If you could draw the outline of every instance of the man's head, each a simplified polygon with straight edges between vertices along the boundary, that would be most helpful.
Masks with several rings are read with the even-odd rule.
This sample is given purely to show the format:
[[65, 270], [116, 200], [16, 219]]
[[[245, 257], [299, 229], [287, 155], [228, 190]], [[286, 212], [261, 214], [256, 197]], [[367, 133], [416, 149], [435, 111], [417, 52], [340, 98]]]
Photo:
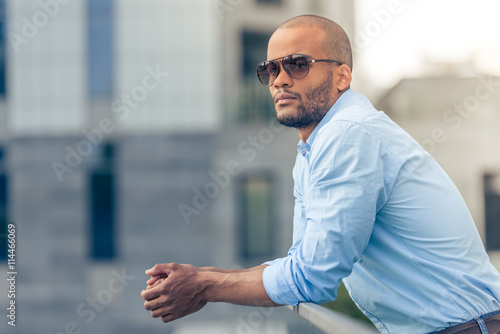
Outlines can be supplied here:
[[[351, 78], [352, 58], [351, 49], [348, 37], [342, 28], [334, 22], [322, 17], [311, 15], [303, 15], [291, 19], [282, 24], [271, 37], [268, 46], [267, 60], [276, 60], [280, 62], [279, 73], [270, 87], [270, 91], [274, 100], [278, 121], [287, 126], [303, 129], [316, 126], [342, 93], [349, 88]], [[338, 62], [308, 62], [309, 71], [305, 77], [298, 79], [294, 78], [294, 73], [288, 73], [284, 70], [281, 61], [283, 57], [294, 54], [304, 55], [310, 60], [334, 60]]]

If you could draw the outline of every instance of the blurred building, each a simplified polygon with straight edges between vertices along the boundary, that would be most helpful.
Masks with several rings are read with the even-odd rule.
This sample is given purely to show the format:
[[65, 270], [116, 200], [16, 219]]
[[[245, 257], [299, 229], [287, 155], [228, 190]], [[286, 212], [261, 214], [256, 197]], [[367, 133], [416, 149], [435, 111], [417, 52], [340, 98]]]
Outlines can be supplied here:
[[500, 269], [500, 134], [499, 130], [500, 120], [500, 78], [476, 73], [467, 66], [436, 64], [433, 67], [434, 76], [402, 80], [381, 98], [376, 107], [385, 112], [397, 123], [414, 137], [438, 162], [448, 174], [457, 186], [468, 205], [494, 265]]
[[[17, 224], [17, 284], [18, 322], [16, 330], [20, 333], [57, 333], [81, 330], [85, 333], [189, 332], [189, 323], [223, 319], [229, 333], [243, 326], [240, 315], [249, 311], [230, 305], [209, 305], [204, 311], [168, 326], [151, 318], [144, 308], [140, 293], [147, 279], [144, 270], [159, 262], [178, 262], [234, 268], [258, 264], [264, 260], [284, 255], [291, 242], [293, 206], [291, 170], [294, 160], [298, 138], [294, 130], [284, 129], [272, 121], [274, 112], [266, 89], [258, 84], [254, 71], [257, 63], [266, 58], [267, 40], [279, 24], [291, 17], [306, 13], [315, 13], [337, 20], [352, 38], [354, 28], [353, 2], [325, 0], [304, 1], [294, 0], [158, 0], [140, 1], [118, 0], [1, 0], [0, 8], [0, 222], [2, 247], [6, 247], [5, 228], [8, 221]], [[268, 333], [287, 333], [286, 324], [269, 324]], [[2, 320], [0, 330], [4, 334], [10, 327]], [[6, 280], [0, 280], [0, 291], [6, 291]], [[3, 257], [0, 267], [4, 273], [7, 267]], [[255, 311], [257, 315], [267, 319], [265, 311]]]

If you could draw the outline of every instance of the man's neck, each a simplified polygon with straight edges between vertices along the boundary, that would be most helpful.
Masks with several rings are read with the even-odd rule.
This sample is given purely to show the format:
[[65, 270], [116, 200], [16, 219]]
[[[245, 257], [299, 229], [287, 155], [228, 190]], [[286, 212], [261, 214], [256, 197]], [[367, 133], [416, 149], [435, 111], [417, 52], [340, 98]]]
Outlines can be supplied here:
[[[305, 143], [318, 124], [322, 121], [321, 120], [318, 122], [316, 122], [308, 126], [301, 128], [297, 128], [297, 131], [299, 136], [301, 140]], [[327, 112], [333, 107], [343, 93], [344, 93], [351, 87], [347, 87], [347, 88], [339, 92], [337, 96], [331, 106], [328, 110]], [[325, 114], [323, 117], [327, 114], [325, 112]]]
[[311, 134], [319, 123], [320, 122], [316, 122], [316, 123], [310, 125], [306, 127], [296, 129], [301, 140], [305, 143]]

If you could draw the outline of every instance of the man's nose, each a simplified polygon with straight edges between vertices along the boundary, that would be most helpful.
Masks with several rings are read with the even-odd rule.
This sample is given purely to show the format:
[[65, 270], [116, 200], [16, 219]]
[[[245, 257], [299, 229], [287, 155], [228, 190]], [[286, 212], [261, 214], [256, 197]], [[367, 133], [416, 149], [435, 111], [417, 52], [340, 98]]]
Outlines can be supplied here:
[[281, 62], [279, 63], [280, 69], [276, 78], [273, 84], [273, 86], [277, 87], [288, 86], [292, 86], [293, 84], [293, 82], [291, 76], [285, 71]]

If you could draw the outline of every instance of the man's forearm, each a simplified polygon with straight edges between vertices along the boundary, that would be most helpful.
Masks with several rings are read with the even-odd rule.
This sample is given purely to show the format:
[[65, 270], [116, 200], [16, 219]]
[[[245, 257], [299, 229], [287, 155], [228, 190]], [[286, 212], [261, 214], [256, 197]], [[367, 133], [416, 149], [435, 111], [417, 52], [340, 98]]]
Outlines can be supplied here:
[[199, 267], [200, 270], [203, 271], [211, 272], [226, 273], [248, 272], [250, 271], [259, 270], [261, 269], [261, 268], [260, 264], [259, 266], [254, 267], [242, 269], [224, 269], [216, 267]]
[[151, 276], [146, 289], [141, 292], [141, 296], [145, 299], [145, 308], [150, 311], [153, 317], [161, 317], [164, 322], [169, 322], [200, 310], [209, 302], [225, 302], [244, 305], [257, 306], [280, 306], [272, 301], [265, 290], [262, 277], [263, 271], [267, 264], [243, 270], [227, 270], [211, 267], [205, 267], [201, 268], [186, 264], [168, 263], [166, 264], [157, 264], [153, 268], [146, 270], [146, 274]]
[[208, 302], [226, 302], [235, 304], [255, 306], [281, 306], [270, 299], [264, 287], [262, 276], [263, 271], [267, 264], [243, 270], [222, 270], [224, 269], [206, 267], [201, 269], [200, 276], [201, 280], [207, 285], [204, 291], [204, 299]]

